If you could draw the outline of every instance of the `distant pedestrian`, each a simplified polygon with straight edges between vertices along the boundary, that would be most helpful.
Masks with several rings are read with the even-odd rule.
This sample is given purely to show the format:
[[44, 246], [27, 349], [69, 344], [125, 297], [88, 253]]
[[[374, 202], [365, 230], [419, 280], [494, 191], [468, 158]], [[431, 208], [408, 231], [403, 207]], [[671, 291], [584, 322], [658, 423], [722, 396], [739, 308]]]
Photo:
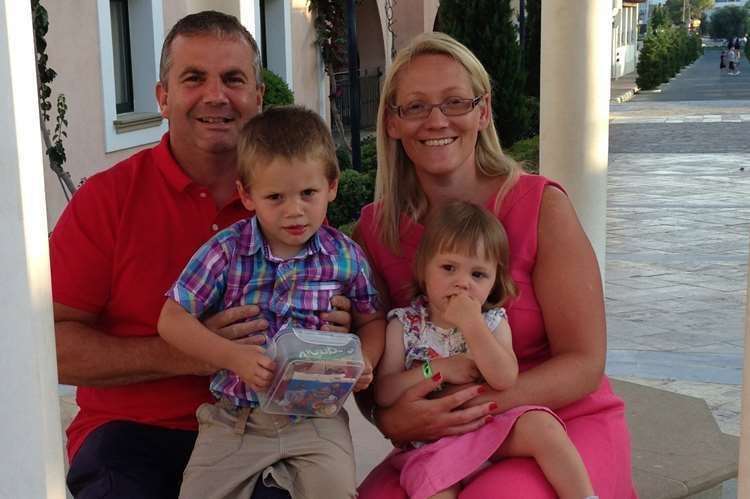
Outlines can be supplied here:
[[720, 73], [723, 74], [724, 70], [726, 67], [726, 61], [725, 63], [726, 57], [726, 51], [722, 49], [720, 56]]
[[728, 75], [737, 75], [738, 73], [736, 70], [736, 62], [737, 58], [736, 55], [736, 51], [732, 48], [727, 51], [728, 67]]
[[738, 74], [740, 73], [739, 69], [740, 63], [742, 59], [742, 54], [741, 47], [740, 43], [741, 39], [737, 38], [735, 42], [734, 50], [735, 52], [735, 73]]

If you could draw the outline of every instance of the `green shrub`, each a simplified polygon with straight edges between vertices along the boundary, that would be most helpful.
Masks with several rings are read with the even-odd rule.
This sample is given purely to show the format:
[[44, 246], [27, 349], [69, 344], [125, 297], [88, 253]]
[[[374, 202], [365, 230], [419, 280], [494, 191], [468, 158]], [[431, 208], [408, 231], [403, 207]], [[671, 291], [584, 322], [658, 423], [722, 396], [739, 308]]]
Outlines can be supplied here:
[[342, 171], [347, 170], [352, 168], [352, 162], [351, 155], [348, 149], [345, 145], [339, 145], [336, 150], [336, 154], [340, 170]]
[[684, 28], [672, 26], [649, 29], [644, 40], [637, 67], [638, 76], [636, 82], [641, 89], [647, 90], [655, 88], [660, 84], [667, 81], [678, 73], [682, 67], [692, 62], [702, 54], [702, 44], [700, 38], [697, 34], [688, 34]]
[[513, 146], [505, 150], [505, 153], [520, 163], [525, 170], [531, 173], [539, 173], [539, 137], [537, 134], [536, 136], [516, 142]]
[[269, 106], [274, 105], [289, 105], [294, 103], [294, 98], [293, 94], [284, 80], [270, 70], [263, 68], [262, 72], [263, 80], [265, 84], [264, 103], [264, 109]]
[[[375, 172], [377, 168], [376, 138], [373, 134], [360, 139], [360, 168], [357, 170], [364, 172]], [[352, 163], [352, 158], [351, 153], [346, 146], [342, 145], [337, 148], [336, 152], [339, 163], [339, 166], [342, 171], [348, 169], [356, 169]]]
[[371, 135], [362, 139], [360, 143], [361, 167], [361, 171], [366, 172], [375, 172], [377, 169], [377, 159], [376, 140], [376, 136]]
[[366, 204], [372, 202], [374, 195], [374, 183], [375, 177], [373, 172], [362, 173], [352, 169], [342, 170], [340, 178], [337, 197], [334, 202], [329, 205], [327, 212], [329, 224], [334, 227], [340, 227], [355, 221], [359, 218], [359, 214], [362, 207]]
[[642, 50], [641, 50], [637, 66], [637, 75], [636, 83], [641, 89], [648, 90], [656, 87], [661, 83], [662, 71], [660, 65], [664, 63], [661, 59], [664, 55], [662, 52], [659, 41], [652, 30], [649, 30], [644, 40]]
[[531, 128], [530, 124], [532, 112], [526, 104], [526, 73], [521, 61], [521, 53], [510, 0], [475, 0], [468, 2], [461, 0], [441, 0], [438, 12], [439, 30], [450, 35], [468, 47], [482, 63], [489, 75], [492, 82], [492, 104], [494, 120], [502, 145], [509, 146], [518, 140], [529, 137]]
[[339, 230], [345, 234], [350, 237], [352, 237], [353, 232], [356, 225], [356, 221], [352, 221], [352, 222], [339, 226], [338, 229]]

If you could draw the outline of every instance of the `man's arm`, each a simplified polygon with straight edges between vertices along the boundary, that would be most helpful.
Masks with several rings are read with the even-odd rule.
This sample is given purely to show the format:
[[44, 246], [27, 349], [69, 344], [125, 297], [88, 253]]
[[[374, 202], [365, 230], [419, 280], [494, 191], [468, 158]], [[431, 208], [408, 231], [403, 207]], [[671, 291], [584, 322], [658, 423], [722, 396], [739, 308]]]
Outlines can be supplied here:
[[[96, 327], [97, 318], [94, 314], [54, 302], [54, 318], [59, 382], [66, 384], [81, 386], [115, 386], [153, 380], [180, 375], [207, 375], [214, 372], [215, 368], [185, 355], [169, 345], [158, 336], [136, 337], [119, 337], [107, 334]], [[209, 328], [230, 339], [241, 338], [253, 332], [264, 331], [268, 324], [262, 320], [236, 323], [245, 318], [257, 315], [258, 309], [254, 306], [244, 306], [225, 310], [205, 322]]]

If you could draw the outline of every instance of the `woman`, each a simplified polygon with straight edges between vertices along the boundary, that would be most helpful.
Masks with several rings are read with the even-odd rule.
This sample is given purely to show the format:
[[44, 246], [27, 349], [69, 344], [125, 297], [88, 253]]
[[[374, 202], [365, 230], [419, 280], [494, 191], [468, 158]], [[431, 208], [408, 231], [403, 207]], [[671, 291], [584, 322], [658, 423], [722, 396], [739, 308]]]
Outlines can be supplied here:
[[[355, 235], [371, 259], [387, 308], [407, 305], [413, 257], [425, 223], [437, 209], [449, 200], [458, 199], [487, 207], [503, 222], [509, 237], [512, 276], [519, 289], [519, 297], [507, 308], [521, 373], [515, 386], [500, 393], [485, 387], [469, 386], [437, 401], [425, 397], [439, 382], [430, 378], [408, 391], [389, 409], [373, 408], [373, 415], [381, 431], [394, 442], [431, 440], [481, 427], [487, 415], [525, 404], [550, 406], [565, 423], [569, 435], [582, 456], [597, 494], [603, 499], [627, 499], [635, 496], [631, 480], [629, 439], [622, 401], [612, 393], [604, 370], [606, 343], [603, 296], [596, 258], [563, 188], [541, 176], [523, 175], [515, 163], [503, 155], [492, 119], [490, 81], [485, 69], [467, 48], [443, 33], [425, 33], [398, 54], [385, 79], [378, 116], [378, 171], [375, 203], [364, 208]], [[461, 498], [552, 498], [556, 496], [532, 459], [505, 459], [481, 471], [464, 489]], [[360, 498], [405, 498], [398, 482], [398, 471], [386, 460], [370, 474], [360, 487]]]

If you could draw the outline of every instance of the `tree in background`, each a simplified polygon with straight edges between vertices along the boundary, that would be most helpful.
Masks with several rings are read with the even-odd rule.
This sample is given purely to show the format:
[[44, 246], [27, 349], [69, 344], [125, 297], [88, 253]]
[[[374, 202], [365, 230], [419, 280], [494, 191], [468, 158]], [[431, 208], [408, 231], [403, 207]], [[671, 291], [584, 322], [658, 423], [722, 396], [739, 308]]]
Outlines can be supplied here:
[[705, 11], [701, 16], [700, 33], [702, 35], [709, 36], [710, 34], [710, 24], [709, 17]]
[[440, 29], [458, 40], [469, 48], [483, 64], [490, 76], [493, 86], [492, 104], [495, 123], [503, 146], [508, 147], [520, 139], [527, 137], [536, 133], [531, 124], [533, 102], [526, 94], [526, 72], [521, 66], [521, 56], [516, 27], [512, 21], [513, 14], [509, 0], [442, 0], [438, 12]]
[[700, 37], [697, 33], [690, 34], [682, 27], [672, 26], [655, 29], [649, 28], [643, 43], [643, 47], [640, 53], [637, 69], [638, 77], [635, 83], [643, 90], [652, 89], [677, 74], [682, 67], [697, 59], [702, 54], [702, 43]]
[[[687, 0], [687, 3], [685, 11], [685, 23], [693, 19], [700, 19], [703, 12], [713, 7], [716, 0]], [[683, 25], [683, 0], [667, 0], [664, 6], [672, 23], [679, 25]]]
[[334, 75], [338, 68], [347, 66], [348, 57], [347, 40], [346, 6], [344, 0], [308, 0], [308, 11], [313, 15], [313, 22], [316, 32], [316, 38], [315, 42], [319, 48], [325, 71], [329, 78], [329, 101], [334, 137], [337, 137], [346, 144], [347, 149], [351, 149], [342, 119], [341, 112], [336, 105], [335, 99], [338, 89]]
[[48, 157], [50, 167], [57, 177], [67, 201], [77, 189], [69, 174], [62, 165], [67, 161], [63, 140], [67, 135], [66, 128], [68, 124], [66, 116], [68, 107], [64, 94], [58, 94], [56, 101], [56, 108], [55, 127], [53, 133], [48, 129], [47, 124], [50, 120], [50, 112], [53, 106], [49, 100], [52, 94], [51, 83], [58, 75], [48, 64], [46, 35], [49, 27], [49, 20], [46, 8], [41, 4], [40, 0], [31, 0], [31, 7], [34, 35], [38, 95], [41, 133], [45, 148], [45, 153]]
[[526, 91], [528, 96], [539, 98], [540, 94], [540, 66], [541, 38], [541, 0], [526, 0], [525, 5], [526, 6], [524, 52], [527, 79], [526, 84]]
[[748, 30], [748, 11], [746, 8], [737, 6], [727, 6], [714, 11], [711, 17], [710, 22], [711, 36], [715, 38], [722, 38], [726, 39], [744, 36]]
[[649, 19], [649, 27], [653, 29], [663, 28], [667, 27], [672, 24], [664, 6], [660, 5], [656, 5]]

